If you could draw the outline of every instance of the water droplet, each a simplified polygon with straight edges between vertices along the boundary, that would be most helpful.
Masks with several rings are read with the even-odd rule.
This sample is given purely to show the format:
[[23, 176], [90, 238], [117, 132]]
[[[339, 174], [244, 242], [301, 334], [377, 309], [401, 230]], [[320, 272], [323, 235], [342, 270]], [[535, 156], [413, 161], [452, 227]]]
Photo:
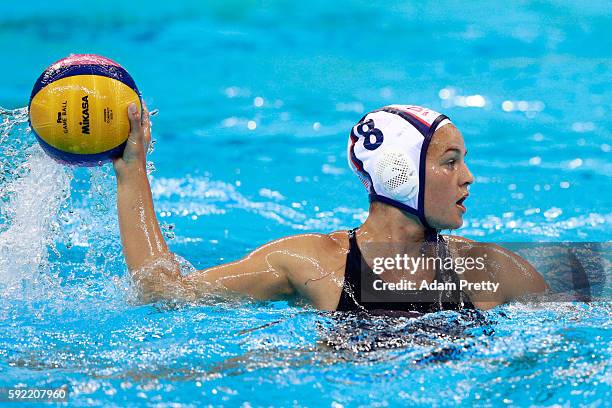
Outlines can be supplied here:
[[484, 97], [481, 95], [476, 94], [478, 95], [473, 95], [467, 96], [465, 102], [467, 106], [472, 107], [483, 107], [486, 105], [486, 101]]
[[504, 110], [506, 112], [510, 112], [514, 110], [514, 103], [511, 101], [507, 100], [503, 102], [502, 103], [502, 110]]
[[444, 88], [439, 91], [439, 97], [444, 100], [448, 99], [455, 93], [450, 89], [448, 88]]
[[552, 207], [544, 212], [544, 216], [548, 219], [554, 219], [558, 217], [558, 216], [562, 214], [562, 210], [561, 209], [556, 207]]
[[517, 106], [517, 107], [519, 111], [523, 112], [527, 111], [529, 107], [529, 103], [526, 101], [518, 101]]
[[229, 87], [225, 89], [225, 95], [230, 98], [233, 98], [237, 96], [239, 91], [239, 88], [235, 87]]
[[529, 164], [532, 165], [536, 166], [541, 164], [542, 161], [540, 157], [536, 156], [529, 159]]
[[582, 166], [583, 162], [584, 161], [580, 158], [576, 158], [576, 159], [570, 161], [568, 165], [568, 166], [570, 169], [574, 169], [579, 167]]
[[387, 87], [385, 87], [380, 90], [380, 96], [383, 98], [389, 98], [392, 96], [392, 92], [391, 88]]
[[222, 121], [222, 126], [225, 127], [231, 127], [235, 126], [238, 122], [238, 118], [234, 117], [231, 117], [227, 118]]

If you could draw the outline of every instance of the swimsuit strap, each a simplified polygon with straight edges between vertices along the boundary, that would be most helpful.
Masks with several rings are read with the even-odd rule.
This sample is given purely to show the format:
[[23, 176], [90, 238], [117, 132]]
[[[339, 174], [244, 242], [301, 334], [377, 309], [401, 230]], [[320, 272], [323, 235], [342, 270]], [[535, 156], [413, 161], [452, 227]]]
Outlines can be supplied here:
[[341, 311], [362, 310], [364, 309], [359, 303], [356, 298], [361, 289], [361, 279], [360, 275], [361, 261], [362, 256], [358, 246], [355, 233], [358, 228], [354, 228], [348, 231], [349, 245], [349, 250], [347, 254], [343, 286], [340, 298], [336, 310]]
[[[361, 270], [363, 262], [362, 254], [358, 245], [356, 235], [357, 227], [348, 231], [349, 249], [347, 254], [343, 287], [336, 310], [345, 311], [366, 310], [361, 301]], [[402, 309], [407, 308], [416, 311], [424, 312], [440, 310], [457, 310], [463, 308], [475, 309], [469, 298], [459, 287], [459, 279], [455, 271], [442, 268], [436, 268], [435, 279], [439, 282], [454, 282], [456, 289], [452, 291], [441, 291], [438, 301], [430, 303], [424, 302], [404, 302]], [[442, 259], [449, 256], [448, 246], [445, 240], [436, 230], [433, 234], [426, 234], [426, 241], [435, 243], [436, 255]], [[391, 308], [395, 305], [379, 303], [376, 308]]]
[[[450, 282], [454, 283], [455, 290], [451, 291], [443, 291], [441, 292], [439, 301], [443, 309], [448, 309], [475, 308], [468, 296], [464, 291], [460, 289], [460, 284], [458, 276], [454, 269], [445, 269], [443, 261], [441, 269], [436, 268], [436, 280], [444, 282]], [[436, 247], [436, 256], [440, 259], [445, 259], [451, 255], [446, 240], [439, 234], [437, 234]]]

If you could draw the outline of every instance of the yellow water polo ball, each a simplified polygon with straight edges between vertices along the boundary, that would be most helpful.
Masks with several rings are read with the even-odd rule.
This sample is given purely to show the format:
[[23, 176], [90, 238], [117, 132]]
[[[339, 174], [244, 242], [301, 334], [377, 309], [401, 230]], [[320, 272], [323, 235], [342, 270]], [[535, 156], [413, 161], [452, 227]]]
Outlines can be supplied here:
[[121, 155], [124, 149], [130, 130], [127, 108], [130, 103], [135, 103], [141, 111], [141, 100], [139, 91], [133, 79], [125, 69], [115, 62], [107, 58], [92, 54], [79, 54], [70, 56], [54, 63], [45, 70], [34, 85], [29, 102], [29, 119], [31, 128], [44, 151], [56, 160], [66, 164], [88, 166], [99, 165]]

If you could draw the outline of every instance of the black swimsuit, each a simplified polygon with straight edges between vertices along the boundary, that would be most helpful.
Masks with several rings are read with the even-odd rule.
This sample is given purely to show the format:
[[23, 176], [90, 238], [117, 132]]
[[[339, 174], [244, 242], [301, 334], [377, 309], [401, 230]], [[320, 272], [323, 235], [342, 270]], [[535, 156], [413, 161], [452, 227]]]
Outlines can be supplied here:
[[[349, 251], [347, 255], [343, 288], [336, 311], [364, 311], [387, 314], [400, 314], [427, 313], [446, 310], [475, 309], [468, 296], [459, 289], [459, 279], [454, 271], [436, 269], [435, 281], [440, 282], [454, 282], [455, 289], [435, 292], [427, 291], [427, 300], [423, 301], [424, 291], [413, 290], [400, 292], [394, 291], [394, 295], [402, 298], [391, 301], [389, 295], [373, 289], [373, 282], [378, 278], [364, 261], [356, 240], [355, 229], [349, 231]], [[442, 237], [436, 233], [433, 238], [437, 244], [437, 257], [447, 258], [447, 248], [446, 243]], [[414, 299], [420, 297], [420, 301], [404, 301], [403, 299]], [[362, 295], [367, 296], [368, 301], [362, 300]]]

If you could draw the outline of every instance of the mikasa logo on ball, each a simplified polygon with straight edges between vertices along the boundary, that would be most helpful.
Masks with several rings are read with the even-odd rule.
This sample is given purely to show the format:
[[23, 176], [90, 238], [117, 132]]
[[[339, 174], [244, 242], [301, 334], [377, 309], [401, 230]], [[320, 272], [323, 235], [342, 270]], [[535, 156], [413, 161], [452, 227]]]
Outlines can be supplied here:
[[86, 94], [82, 99], [82, 122], [78, 122], [81, 126], [81, 132], [84, 134], [89, 134], [90, 125], [89, 118], [89, 106], [88, 97]]

